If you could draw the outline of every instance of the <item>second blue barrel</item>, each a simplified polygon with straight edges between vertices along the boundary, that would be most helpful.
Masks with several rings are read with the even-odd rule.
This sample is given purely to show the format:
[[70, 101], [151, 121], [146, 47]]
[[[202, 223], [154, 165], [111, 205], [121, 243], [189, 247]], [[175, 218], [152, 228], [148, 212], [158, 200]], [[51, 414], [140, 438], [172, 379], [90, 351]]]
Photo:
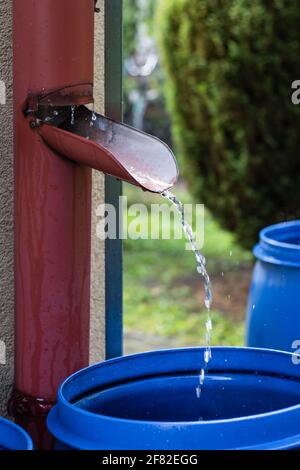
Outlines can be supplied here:
[[257, 260], [253, 273], [248, 302], [247, 323], [247, 346], [258, 347], [300, 352], [300, 221], [292, 221], [269, 226], [261, 231], [259, 243], [254, 248], [254, 254]]
[[0, 450], [32, 450], [33, 446], [32, 441], [28, 434], [19, 426], [8, 420], [0, 417]]
[[294, 365], [292, 353], [242, 348], [212, 348], [212, 357], [200, 397], [195, 393], [199, 383], [199, 372], [203, 364], [203, 348], [182, 349], [151, 352], [109, 360], [82, 370], [69, 377], [59, 388], [57, 404], [48, 415], [48, 428], [57, 440], [57, 448], [101, 450], [149, 450], [252, 449], [300, 449], [300, 367]]

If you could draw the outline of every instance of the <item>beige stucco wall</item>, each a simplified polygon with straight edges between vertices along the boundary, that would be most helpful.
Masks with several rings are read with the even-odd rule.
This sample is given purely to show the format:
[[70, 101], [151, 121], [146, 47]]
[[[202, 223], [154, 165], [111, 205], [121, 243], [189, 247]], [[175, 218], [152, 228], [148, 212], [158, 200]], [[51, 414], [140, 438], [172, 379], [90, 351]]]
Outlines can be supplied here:
[[0, 97], [0, 414], [4, 415], [6, 411], [6, 404], [13, 378], [13, 342], [14, 321], [13, 306], [14, 302], [13, 287], [13, 176], [13, 138], [12, 133], [13, 129], [12, 116], [12, 1], [0, 0], [0, 81], [1, 92]]
[[[105, 274], [104, 263], [105, 257], [104, 246], [104, 242], [96, 237], [96, 226], [97, 222], [96, 209], [99, 204], [104, 202], [104, 175], [96, 171], [93, 171], [92, 218], [92, 255], [91, 259], [92, 267], [91, 298], [91, 313], [90, 336], [90, 362], [94, 363], [104, 358], [105, 332]], [[97, 5], [100, 9], [100, 13], [95, 14], [95, 50], [94, 73], [94, 87], [95, 111], [104, 114], [104, 0], [100, 0]]]
[[[0, 415], [4, 415], [6, 411], [6, 405], [13, 379], [14, 347], [14, 294], [13, 265], [13, 133], [12, 110], [12, 0], [0, 0], [0, 79], [5, 83], [6, 91], [6, 104], [1, 104], [4, 100], [3, 93], [3, 85], [0, 81], [0, 221], [1, 225], [0, 234]], [[104, 244], [96, 236], [96, 208], [104, 199], [104, 176], [94, 171], [93, 176], [92, 233], [92, 276], [91, 299], [91, 323], [90, 334], [91, 338], [90, 359], [92, 363], [104, 357], [104, 266]], [[95, 111], [103, 112], [104, 108], [104, 0], [99, 2], [102, 11], [95, 15]]]

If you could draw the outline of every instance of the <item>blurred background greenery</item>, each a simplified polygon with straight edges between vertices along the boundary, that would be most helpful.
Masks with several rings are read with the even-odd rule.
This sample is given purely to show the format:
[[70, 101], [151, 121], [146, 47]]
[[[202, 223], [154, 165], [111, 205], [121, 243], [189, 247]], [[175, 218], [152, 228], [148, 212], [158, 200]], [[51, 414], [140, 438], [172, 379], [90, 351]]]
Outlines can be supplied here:
[[[300, 217], [300, 190], [299, 127], [300, 107], [292, 105], [290, 97], [291, 82], [298, 78], [300, 45], [299, 29], [300, 11], [298, 2], [294, 0], [124, 0], [124, 117], [126, 122], [161, 138], [173, 148], [179, 161], [181, 179], [173, 192], [185, 202], [205, 203], [205, 240], [203, 249], [213, 286], [213, 344], [242, 344], [247, 296], [253, 261], [250, 249], [257, 240], [259, 228], [274, 222]], [[124, 244], [124, 305], [125, 351], [132, 352], [161, 347], [203, 344], [206, 312], [203, 306], [203, 283], [196, 271], [192, 253], [184, 250], [185, 240], [126, 240]], [[159, 203], [161, 198], [124, 184], [124, 192], [128, 197], [128, 203], [143, 202], [148, 206], [153, 202]]]

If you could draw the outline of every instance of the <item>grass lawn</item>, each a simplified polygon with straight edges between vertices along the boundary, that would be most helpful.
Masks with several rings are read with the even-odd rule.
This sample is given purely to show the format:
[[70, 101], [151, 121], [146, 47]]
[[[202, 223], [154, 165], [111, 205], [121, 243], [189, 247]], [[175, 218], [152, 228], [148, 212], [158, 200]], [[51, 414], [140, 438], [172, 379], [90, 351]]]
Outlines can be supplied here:
[[[169, 240], [156, 239], [158, 240], [129, 239], [124, 241], [124, 320], [125, 338], [133, 332], [143, 335], [146, 341], [147, 336], [164, 338], [175, 339], [178, 345], [187, 346], [204, 344], [204, 325], [207, 313], [203, 305], [203, 278], [197, 273], [193, 253], [185, 249], [186, 240]], [[242, 345], [244, 337], [244, 313], [246, 306], [246, 294], [252, 263], [252, 254], [237, 246], [232, 235], [220, 228], [209, 212], [205, 211], [204, 245], [202, 251], [207, 259], [207, 268], [212, 280], [214, 300], [212, 306], [212, 317], [213, 321], [212, 344], [217, 345]], [[161, 196], [150, 194], [128, 185], [124, 185], [124, 194], [128, 199], [128, 205], [138, 203], [150, 204], [163, 202]], [[185, 203], [191, 203], [192, 199], [185, 188], [181, 186], [173, 192]], [[156, 223], [145, 214], [145, 223]], [[231, 293], [235, 293], [235, 301], [231, 299]], [[127, 214], [128, 224], [133, 219]], [[244, 282], [243, 288], [239, 285]]]

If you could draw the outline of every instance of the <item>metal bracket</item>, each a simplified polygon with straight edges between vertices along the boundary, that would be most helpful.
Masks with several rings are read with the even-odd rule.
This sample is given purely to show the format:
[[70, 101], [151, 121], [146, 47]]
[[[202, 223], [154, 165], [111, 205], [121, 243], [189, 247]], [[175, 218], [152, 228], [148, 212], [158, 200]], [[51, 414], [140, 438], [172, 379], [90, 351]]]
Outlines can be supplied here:
[[55, 107], [64, 106], [68, 106], [93, 103], [93, 83], [77, 83], [75, 84], [67, 85], [61, 88], [43, 91], [39, 93], [35, 93], [29, 92], [24, 109], [24, 114], [27, 115], [35, 113], [40, 107], [47, 106]]
[[51, 90], [42, 91], [41, 93], [34, 93], [30, 92], [28, 95], [23, 112], [26, 117], [34, 117], [30, 120], [29, 124], [32, 129], [39, 127], [43, 121], [51, 120], [55, 119], [56, 121], [63, 120], [64, 114], [69, 113], [70, 106], [76, 106], [93, 103], [93, 83], [79, 83], [77, 84], [68, 85], [62, 88]]

